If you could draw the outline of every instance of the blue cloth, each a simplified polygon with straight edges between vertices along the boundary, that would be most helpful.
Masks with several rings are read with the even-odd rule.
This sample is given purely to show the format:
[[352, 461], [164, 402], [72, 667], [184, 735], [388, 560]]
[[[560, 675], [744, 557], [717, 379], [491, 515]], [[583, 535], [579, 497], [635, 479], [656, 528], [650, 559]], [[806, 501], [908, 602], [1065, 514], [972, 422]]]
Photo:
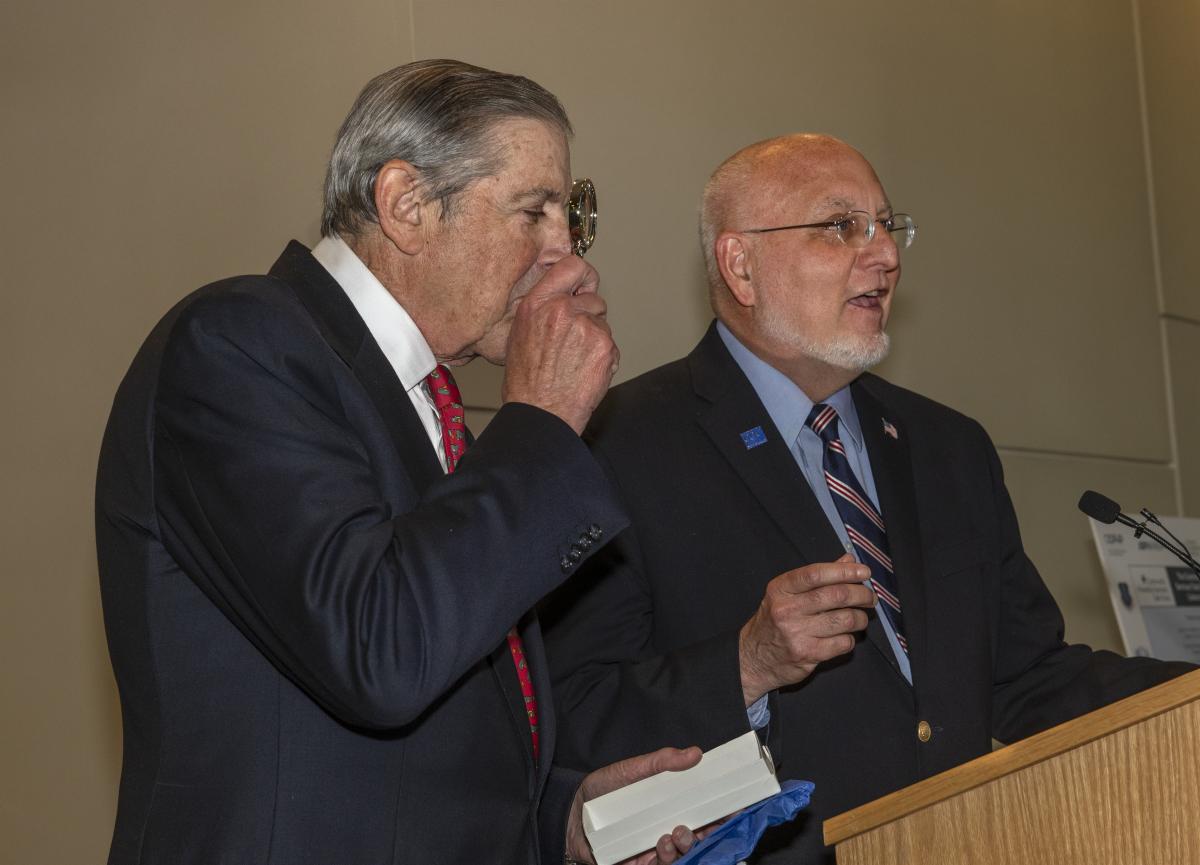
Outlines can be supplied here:
[[[792, 454], [844, 549], [858, 559], [824, 478], [823, 458], [824, 444], [818, 435], [804, 424], [815, 403], [785, 375], [759, 358], [739, 342], [723, 323], [718, 322], [717, 331], [726, 347], [753, 387], [780, 435]], [[851, 468], [875, 508], [879, 511], [879, 500], [859, 420], [848, 385], [823, 401], [838, 412], [842, 439]], [[911, 685], [911, 667], [907, 653], [901, 649], [890, 621], [879, 605], [876, 610], [901, 671]], [[768, 436], [776, 430], [767, 430]]]
[[790, 780], [781, 784], [781, 792], [746, 809], [726, 822], [697, 844], [683, 857], [677, 861], [678, 865], [733, 865], [747, 859], [753, 851], [758, 841], [767, 828], [790, 821], [809, 803], [814, 784], [808, 781]]

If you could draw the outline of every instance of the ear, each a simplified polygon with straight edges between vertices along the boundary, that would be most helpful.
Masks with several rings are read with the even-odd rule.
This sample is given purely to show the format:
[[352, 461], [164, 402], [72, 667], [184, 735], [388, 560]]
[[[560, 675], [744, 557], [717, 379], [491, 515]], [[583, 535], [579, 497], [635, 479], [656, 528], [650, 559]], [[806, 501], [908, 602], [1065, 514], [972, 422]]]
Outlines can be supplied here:
[[422, 199], [419, 174], [411, 164], [403, 160], [393, 159], [384, 164], [377, 175], [374, 186], [374, 201], [381, 231], [400, 251], [412, 255], [418, 253], [424, 245], [424, 228], [421, 221], [430, 219], [433, 208]]
[[751, 251], [740, 234], [726, 232], [719, 235], [715, 242], [715, 258], [724, 281], [733, 299], [742, 307], [752, 307], [757, 303], [753, 278]]

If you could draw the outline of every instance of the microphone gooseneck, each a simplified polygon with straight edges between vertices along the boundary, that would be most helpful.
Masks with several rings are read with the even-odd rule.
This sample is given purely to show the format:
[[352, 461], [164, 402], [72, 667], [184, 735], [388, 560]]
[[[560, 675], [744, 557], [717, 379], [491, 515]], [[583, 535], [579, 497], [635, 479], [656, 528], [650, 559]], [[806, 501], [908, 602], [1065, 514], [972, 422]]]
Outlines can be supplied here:
[[[1084, 492], [1078, 503], [1079, 509], [1088, 516], [1103, 524], [1110, 524], [1117, 522], [1134, 529], [1134, 537], [1138, 538], [1145, 534], [1161, 545], [1165, 549], [1173, 554], [1198, 575], [1200, 575], [1200, 563], [1190, 554], [1185, 545], [1166, 529], [1153, 514], [1143, 509], [1142, 513], [1145, 518], [1140, 523], [1122, 512], [1120, 505], [1113, 500], [1095, 491], [1089, 490]], [[1151, 522], [1163, 528], [1176, 543], [1167, 540], [1147, 526]]]

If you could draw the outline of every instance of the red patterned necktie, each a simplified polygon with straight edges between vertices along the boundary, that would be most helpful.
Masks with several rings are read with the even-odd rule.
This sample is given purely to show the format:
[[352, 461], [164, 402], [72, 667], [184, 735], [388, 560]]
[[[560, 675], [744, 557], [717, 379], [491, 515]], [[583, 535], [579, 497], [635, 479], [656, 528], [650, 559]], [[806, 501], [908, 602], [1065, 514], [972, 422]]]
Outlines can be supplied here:
[[[466, 448], [466, 430], [464, 412], [460, 392], [448, 368], [440, 363], [426, 380], [441, 420], [441, 432], [448, 474], [454, 472]], [[522, 641], [514, 627], [507, 635], [507, 642], [517, 673], [529, 723], [533, 753], [536, 761], [539, 756], [539, 740], [537, 703]]]

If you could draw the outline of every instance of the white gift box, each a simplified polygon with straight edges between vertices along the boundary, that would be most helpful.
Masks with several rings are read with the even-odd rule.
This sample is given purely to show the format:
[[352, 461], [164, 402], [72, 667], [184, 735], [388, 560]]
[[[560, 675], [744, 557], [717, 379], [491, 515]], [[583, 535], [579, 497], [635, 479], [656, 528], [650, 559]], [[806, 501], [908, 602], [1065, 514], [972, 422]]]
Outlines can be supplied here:
[[759, 741], [756, 733], [752, 731], [705, 753], [697, 765], [681, 772], [664, 772], [619, 789], [585, 803], [583, 807], [584, 831], [599, 865], [610, 865], [652, 848], [661, 837], [680, 825], [695, 829], [725, 817], [780, 792], [770, 753]]

